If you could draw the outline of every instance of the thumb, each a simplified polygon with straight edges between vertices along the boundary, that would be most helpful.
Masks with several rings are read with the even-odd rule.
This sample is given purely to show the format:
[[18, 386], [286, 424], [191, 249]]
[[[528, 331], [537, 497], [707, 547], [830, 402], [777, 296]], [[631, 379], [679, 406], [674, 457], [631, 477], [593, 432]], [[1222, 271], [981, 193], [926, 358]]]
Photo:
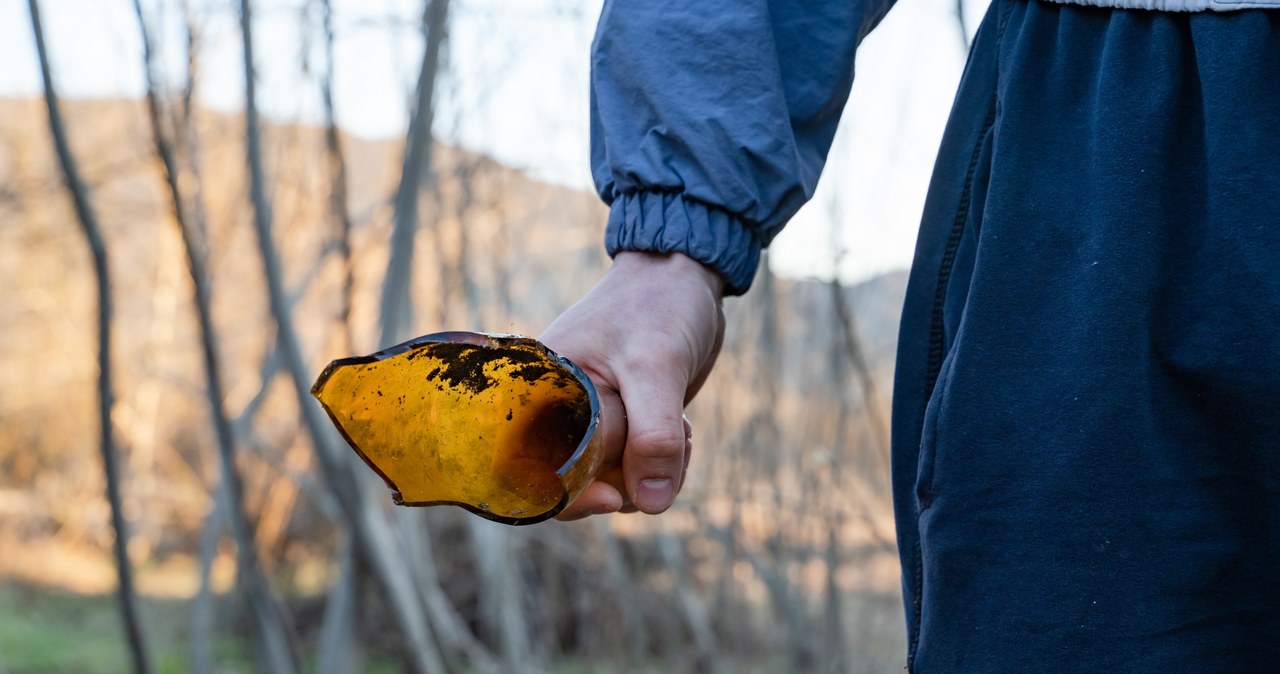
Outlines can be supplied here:
[[620, 377], [622, 399], [627, 413], [626, 449], [623, 455], [623, 473], [627, 491], [633, 504], [642, 512], [656, 514], [667, 510], [674, 500], [685, 465], [686, 435], [684, 429], [683, 404], [688, 381], [687, 373], [667, 362], [648, 362], [646, 367], [634, 369], [629, 377]]

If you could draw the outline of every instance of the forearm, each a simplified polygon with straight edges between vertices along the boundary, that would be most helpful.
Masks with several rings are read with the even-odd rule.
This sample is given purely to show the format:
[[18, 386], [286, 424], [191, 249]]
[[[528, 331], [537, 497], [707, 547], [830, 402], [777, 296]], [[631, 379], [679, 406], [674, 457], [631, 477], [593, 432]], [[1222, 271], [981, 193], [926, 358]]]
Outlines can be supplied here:
[[813, 193], [852, 82], [852, 62], [857, 43], [888, 8], [890, 0], [765, 1], [745, 0], [732, 3], [683, 0], [655, 0], [648, 2], [606, 2], [592, 52], [592, 164], [597, 190], [612, 207], [605, 239], [610, 252], [628, 251], [679, 252], [714, 268], [725, 280], [727, 294], [742, 294], [750, 284], [762, 249]]

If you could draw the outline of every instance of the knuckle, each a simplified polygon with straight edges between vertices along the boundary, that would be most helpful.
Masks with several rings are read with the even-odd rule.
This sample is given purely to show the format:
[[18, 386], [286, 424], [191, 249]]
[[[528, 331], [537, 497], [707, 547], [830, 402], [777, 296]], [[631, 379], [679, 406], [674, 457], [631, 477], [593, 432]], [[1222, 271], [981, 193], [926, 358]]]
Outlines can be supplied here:
[[651, 464], [681, 463], [683, 459], [685, 440], [680, 426], [676, 425], [669, 429], [665, 428], [656, 428], [634, 429], [628, 440], [628, 451], [633, 457]]
[[662, 340], [654, 343], [641, 350], [628, 354], [624, 361], [626, 369], [634, 373], [644, 376], [654, 376], [658, 373], [677, 372], [682, 369], [681, 365], [689, 359], [688, 352], [681, 344], [667, 340]]

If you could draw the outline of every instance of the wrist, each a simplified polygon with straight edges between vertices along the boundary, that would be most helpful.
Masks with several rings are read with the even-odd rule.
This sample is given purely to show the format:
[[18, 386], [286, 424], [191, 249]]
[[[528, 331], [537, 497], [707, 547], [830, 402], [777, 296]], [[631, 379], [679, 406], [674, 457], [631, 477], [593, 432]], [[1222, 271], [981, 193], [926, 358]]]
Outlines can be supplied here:
[[620, 251], [614, 256], [611, 272], [627, 274], [657, 272], [677, 278], [683, 283], [690, 283], [707, 289], [718, 302], [724, 297], [726, 285], [724, 279], [717, 271], [690, 257], [681, 253], [657, 253], [641, 251]]

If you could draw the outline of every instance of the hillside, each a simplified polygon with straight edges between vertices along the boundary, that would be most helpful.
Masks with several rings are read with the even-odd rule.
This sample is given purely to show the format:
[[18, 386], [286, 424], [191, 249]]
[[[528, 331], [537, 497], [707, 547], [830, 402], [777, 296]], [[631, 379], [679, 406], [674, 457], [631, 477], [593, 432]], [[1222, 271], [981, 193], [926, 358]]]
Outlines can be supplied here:
[[[612, 527], [623, 538], [678, 531], [704, 588], [731, 571], [729, 602], [796, 601], [774, 594], [794, 579], [798, 598], [819, 592], [823, 582], [801, 572], [833, 540], [858, 567], [829, 581], [888, 612], [870, 628], [896, 634], [896, 575], [887, 492], [887, 450], [872, 430], [829, 284], [820, 281], [758, 278], [755, 292], [726, 302], [729, 327], [720, 366], [689, 411], [698, 435], [695, 464], [678, 513], [655, 520], [622, 517]], [[107, 554], [112, 535], [97, 450], [92, 269], [50, 148], [42, 101], [0, 99], [0, 383], [0, 549], [0, 577], [18, 577], [84, 591], [106, 591], [113, 581]], [[116, 431], [122, 446], [127, 516], [132, 524], [131, 557], [148, 568], [142, 585], [148, 592], [188, 596], [196, 589], [195, 554], [212, 507], [219, 474], [207, 418], [190, 279], [140, 101], [98, 100], [66, 103], [67, 124], [107, 237], [116, 310]], [[322, 592], [332, 580], [339, 541], [319, 489], [309, 442], [298, 426], [296, 406], [281, 375], [246, 194], [242, 119], [200, 109], [194, 114], [199, 161], [181, 178], [204, 205], [214, 312], [229, 410], [235, 421], [248, 503], [265, 564], [296, 593]], [[463, 149], [437, 144], [417, 242], [413, 285], [416, 333], [455, 329], [534, 334], [594, 282], [608, 264], [600, 243], [605, 211], [593, 194], [539, 181]], [[353, 228], [352, 346], [338, 320], [343, 282], [321, 128], [269, 123], [265, 139], [275, 231], [307, 359], [314, 373], [331, 359], [374, 348], [401, 142], [343, 136]], [[842, 290], [878, 392], [870, 411], [885, 423], [904, 273], [894, 273]], [[452, 557], [441, 561], [445, 588], [466, 594], [469, 565]], [[220, 550], [212, 572], [225, 589], [232, 571], [229, 551]], [[642, 587], [654, 561], [636, 552], [636, 585]], [[748, 625], [718, 627], [749, 642]], [[457, 519], [436, 519], [447, 533], [461, 531]], [[745, 573], [730, 562], [739, 553], [752, 561]], [[590, 539], [592, 529], [566, 529]], [[729, 540], [722, 555], [712, 541]]]

